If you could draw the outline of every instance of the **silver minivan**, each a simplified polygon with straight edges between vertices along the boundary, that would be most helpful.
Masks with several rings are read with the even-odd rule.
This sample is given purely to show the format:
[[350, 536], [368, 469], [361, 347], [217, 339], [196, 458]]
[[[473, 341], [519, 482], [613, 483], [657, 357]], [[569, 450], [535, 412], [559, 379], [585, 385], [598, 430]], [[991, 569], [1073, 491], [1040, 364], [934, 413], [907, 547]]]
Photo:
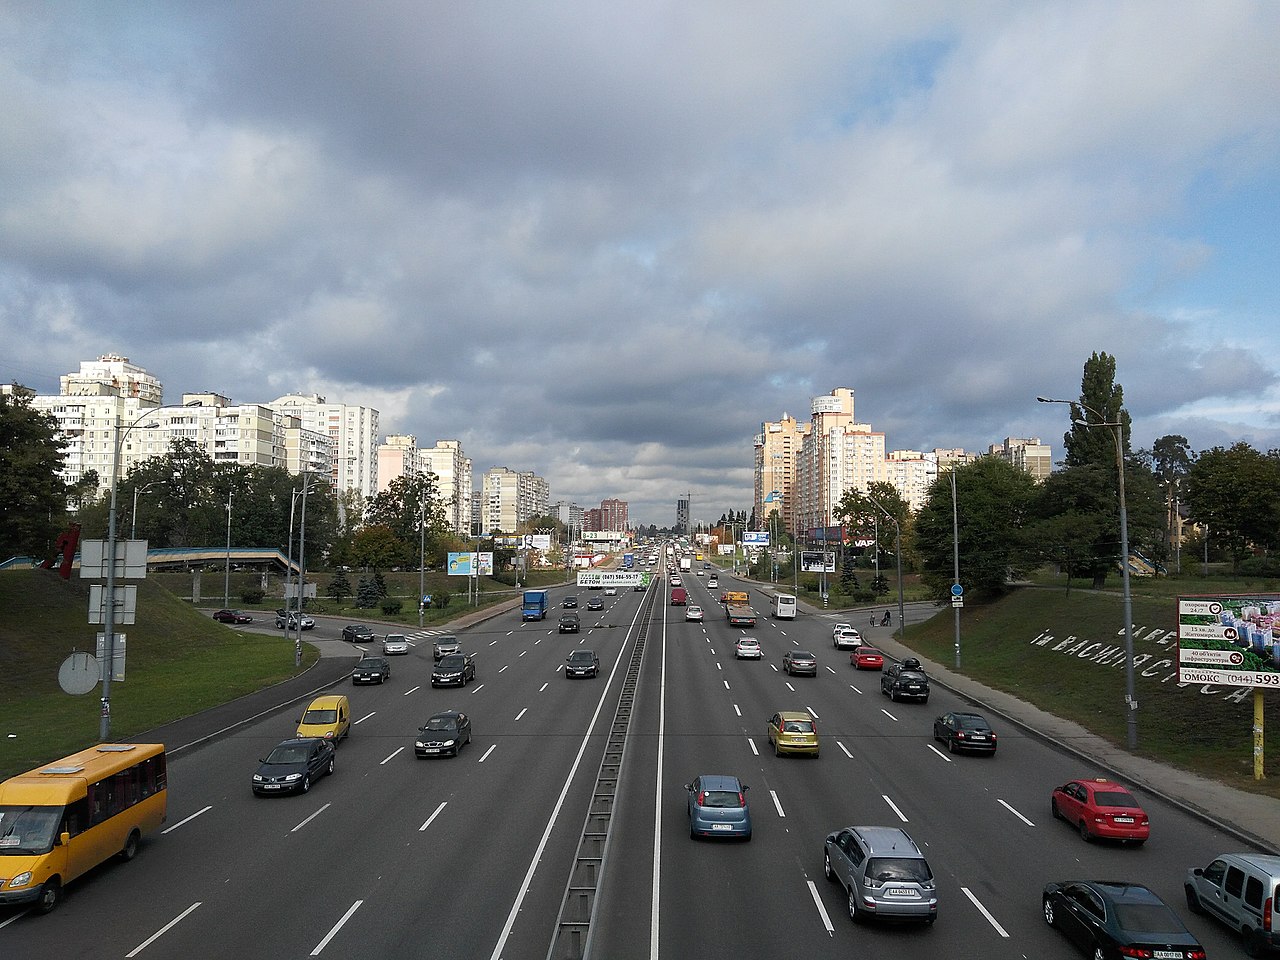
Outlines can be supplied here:
[[1263, 956], [1268, 950], [1280, 948], [1280, 924], [1275, 917], [1280, 905], [1280, 857], [1247, 853], [1222, 854], [1207, 866], [1189, 870], [1185, 882], [1185, 892], [1188, 906], [1193, 912], [1211, 914], [1242, 935], [1245, 951], [1251, 957]]
[[935, 880], [925, 857], [910, 836], [900, 828], [877, 826], [850, 826], [828, 834], [824, 844], [824, 873], [829, 880], [839, 881], [847, 893], [849, 917], [855, 921], [874, 916], [922, 921], [931, 925], [936, 919], [938, 900]]

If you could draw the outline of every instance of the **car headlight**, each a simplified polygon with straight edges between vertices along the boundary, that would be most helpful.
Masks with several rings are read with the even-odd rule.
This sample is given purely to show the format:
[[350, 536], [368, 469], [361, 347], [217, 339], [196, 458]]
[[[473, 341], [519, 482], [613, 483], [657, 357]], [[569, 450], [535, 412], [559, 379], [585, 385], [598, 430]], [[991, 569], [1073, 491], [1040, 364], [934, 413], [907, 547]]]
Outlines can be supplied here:
[[423, 748], [425, 747], [425, 743], [421, 741], [416, 741], [415, 743], [415, 747], [418, 748]]
[[15, 888], [27, 886], [31, 882], [32, 876], [32, 871], [27, 871], [14, 876], [9, 882], [9, 888]]
[[303, 775], [299, 773], [293, 773], [284, 777], [284, 782], [290, 782], [295, 781], [301, 779]]
[[262, 775], [258, 774], [254, 774], [251, 779], [255, 782], [261, 782], [265, 779]]
[[453, 746], [455, 744], [455, 740], [451, 740], [443, 741], [442, 746], [449, 747]]

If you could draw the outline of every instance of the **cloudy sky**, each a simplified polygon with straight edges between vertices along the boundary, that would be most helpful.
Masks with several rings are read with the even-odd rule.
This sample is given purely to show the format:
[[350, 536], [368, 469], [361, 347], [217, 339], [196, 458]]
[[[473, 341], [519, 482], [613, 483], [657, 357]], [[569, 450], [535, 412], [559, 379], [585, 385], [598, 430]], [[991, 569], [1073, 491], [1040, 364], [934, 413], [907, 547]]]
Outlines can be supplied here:
[[676, 495], [691, 491], [699, 520], [750, 507], [752, 440], [763, 420], [808, 416], [810, 397], [851, 386], [859, 419], [886, 433], [890, 449], [983, 448], [1008, 436], [1040, 436], [1060, 453], [1068, 409], [1035, 403], [1036, 394], [1077, 397], [1083, 364], [1093, 350], [1114, 354], [1138, 448], [1167, 433], [1184, 434], [1196, 450], [1243, 440], [1262, 450], [1280, 447], [1280, 4], [1265, 0], [1006, 2], [586, 2], [175, 2], [13, 2], [0, 6], [0, 378], [56, 394], [59, 376], [108, 351], [125, 355], [161, 378], [168, 398], [211, 389], [248, 403], [304, 391], [380, 409], [383, 431], [460, 440], [478, 472], [498, 464], [547, 476], [555, 500], [628, 499], [633, 521], [671, 524]]

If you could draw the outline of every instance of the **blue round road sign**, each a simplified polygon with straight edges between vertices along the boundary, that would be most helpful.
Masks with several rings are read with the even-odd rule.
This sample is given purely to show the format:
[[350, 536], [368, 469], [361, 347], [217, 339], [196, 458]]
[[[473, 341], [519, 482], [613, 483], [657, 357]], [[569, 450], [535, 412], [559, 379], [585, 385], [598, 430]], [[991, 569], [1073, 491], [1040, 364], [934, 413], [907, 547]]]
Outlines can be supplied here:
[[960, 583], [956, 583], [951, 586], [950, 590], [952, 597], [961, 597], [964, 591], [963, 587]]

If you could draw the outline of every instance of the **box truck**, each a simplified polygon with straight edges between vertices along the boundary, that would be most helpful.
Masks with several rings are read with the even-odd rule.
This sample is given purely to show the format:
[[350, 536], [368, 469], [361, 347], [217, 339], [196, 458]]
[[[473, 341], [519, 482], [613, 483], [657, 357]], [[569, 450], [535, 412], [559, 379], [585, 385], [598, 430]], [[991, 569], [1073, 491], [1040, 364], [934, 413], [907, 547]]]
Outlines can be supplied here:
[[548, 607], [548, 594], [546, 590], [526, 590], [523, 595], [522, 614], [522, 621], [545, 620]]

